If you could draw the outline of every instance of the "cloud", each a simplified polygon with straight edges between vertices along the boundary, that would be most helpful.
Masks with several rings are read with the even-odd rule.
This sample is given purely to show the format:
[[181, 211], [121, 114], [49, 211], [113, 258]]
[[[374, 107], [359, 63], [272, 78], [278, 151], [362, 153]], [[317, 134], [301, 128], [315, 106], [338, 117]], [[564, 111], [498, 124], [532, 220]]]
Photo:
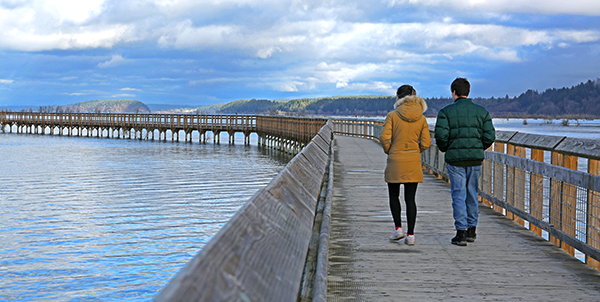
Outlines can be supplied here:
[[296, 92], [300, 90], [296, 87], [299, 85], [303, 85], [302, 84], [301, 82], [292, 82], [288, 83], [283, 83], [276, 86], [276, 88], [278, 91], [287, 92]]
[[[28, 51], [111, 48], [123, 43], [137, 42], [154, 43], [165, 49], [204, 51], [240, 51], [246, 55], [262, 59], [285, 56], [292, 54], [305, 58], [353, 60], [360, 58], [371, 61], [430, 54], [453, 56], [473, 53], [489, 59], [517, 62], [520, 58], [518, 47], [537, 45], [545, 47], [566, 43], [580, 43], [597, 41], [600, 34], [597, 30], [530, 29], [494, 24], [455, 23], [452, 18], [445, 17], [435, 21], [401, 23], [357, 21], [362, 18], [345, 18], [349, 15], [367, 13], [328, 3], [283, 1], [283, 4], [269, 3], [256, 3], [248, 0], [206, 1], [201, 4], [188, 0], [148, 1], [135, 7], [121, 2], [95, 0], [88, 4], [72, 4], [72, 8], [57, 0], [53, 0], [30, 6], [23, 6], [13, 10], [0, 9], [0, 38], [0, 48]], [[391, 6], [415, 6], [441, 10], [451, 6], [484, 10], [491, 13], [512, 12], [511, 8], [539, 7], [553, 6], [539, 0], [528, 1], [512, 0], [492, 1], [390, 0], [385, 2]], [[214, 11], [222, 18], [212, 24], [192, 17], [193, 13], [203, 10]], [[582, 0], [569, 2], [569, 7], [582, 7]], [[247, 8], [258, 11], [255, 16], [247, 16]], [[256, 19], [266, 12], [274, 11], [263, 20]], [[285, 11], [285, 5], [292, 5], [296, 10]], [[99, 67], [109, 67], [105, 61]], [[36, 18], [45, 16], [41, 22]], [[126, 13], [132, 16], [125, 20]]]
[[48, 0], [44, 1], [34, 1], [39, 4], [38, 11], [43, 10], [54, 15], [57, 19], [72, 22], [76, 24], [80, 24], [99, 14], [102, 10], [102, 7], [105, 1], [103, 0], [87, 0], [83, 1], [79, 0]]
[[593, 30], [563, 30], [545, 29], [539, 30], [491, 24], [471, 24], [440, 22], [416, 23], [364, 23], [333, 21], [311, 21], [289, 22], [275, 23], [259, 31], [249, 31], [241, 27], [229, 26], [194, 27], [191, 22], [185, 22], [173, 28], [170, 33], [160, 37], [159, 44], [163, 47], [173, 47], [181, 49], [211, 49], [242, 50], [258, 58], [267, 59], [278, 53], [284, 56], [296, 56], [303, 59], [383, 61], [394, 59], [412, 60], [416, 57], [434, 55], [450, 57], [474, 54], [486, 59], [517, 62], [524, 58], [520, 53], [522, 47], [535, 46], [545, 48], [556, 46], [560, 43], [582, 43], [600, 40], [600, 32]]
[[0, 84], [11, 84], [15, 81], [11, 80], [5, 79], [0, 79]]
[[528, 13], [539, 14], [560, 15], [564, 14], [573, 15], [600, 16], [600, 1], [580, 0], [562, 1], [564, 0], [384, 0], [390, 7], [401, 6], [399, 7], [410, 6], [414, 6], [427, 8], [444, 9], [456, 11], [474, 13], [472, 12], [505, 13]]
[[[76, 1], [46, 0], [0, 0], [0, 70], [19, 70], [19, 83], [27, 83], [46, 100], [66, 90], [96, 98], [107, 98], [113, 93], [134, 94], [144, 92], [144, 98], [168, 99], [169, 93], [178, 99], [195, 100], [197, 95], [223, 100], [239, 97], [244, 98], [247, 94], [277, 97], [355, 93], [386, 93], [403, 82], [421, 84], [428, 89], [450, 76], [489, 77], [498, 70], [510, 70], [544, 58], [547, 62], [539, 65], [557, 68], [555, 74], [582, 78], [592, 72], [573, 71], [570, 65], [575, 60], [590, 62], [585, 69], [593, 70], [600, 48], [599, 1], [517, 0], [392, 0], [370, 1], [348, 0], [319, 1], [315, 0], [143, 0], [127, 1], [105, 0]], [[532, 74], [527, 77], [542, 83], [546, 77], [523, 68]], [[448, 94], [445, 83], [441, 93]], [[12, 83], [0, 79], [0, 85]], [[24, 91], [14, 99], [23, 99]]]
[[135, 97], [137, 95], [131, 94], [115, 94], [111, 96], [115, 98], [131, 97]]
[[374, 82], [369, 82], [355, 83], [348, 85], [345, 87], [347, 90], [354, 91], [379, 91], [383, 93], [389, 94], [393, 94], [395, 92], [395, 88], [389, 83], [378, 81], [372, 81]]
[[213, 47], [216, 45], [231, 44], [229, 36], [233, 33], [239, 34], [239, 29], [235, 26], [231, 26], [227, 25], [223, 26], [219, 25], [213, 25], [201, 27], [193, 27], [192, 23], [189, 19], [172, 26], [168, 26], [160, 31], [164, 32], [158, 39], [158, 44], [162, 47], [174, 47], [179, 49], [183, 48], [206, 47]]
[[84, 1], [72, 0], [33, 0], [31, 1], [10, 1], [10, 5], [0, 5], [0, 49], [7, 49], [21, 51], [35, 51], [98, 48], [109, 48], [122, 41], [134, 41], [138, 39], [134, 32], [134, 25], [130, 24], [101, 22], [97, 17], [106, 10], [104, 0], [88, 0]]
[[97, 66], [101, 68], [108, 68], [120, 65], [126, 61], [121, 55], [113, 55], [111, 59], [107, 61], [99, 63]]
[[16, 27], [0, 32], [0, 48], [22, 51], [68, 50], [73, 49], [104, 48], [109, 48], [122, 41], [127, 40], [131, 41], [136, 39], [125, 39], [128, 29], [126, 26], [115, 25], [104, 28], [84, 27], [78, 29], [77, 32], [65, 32], [57, 30], [56, 32], [48, 33], [41, 32], [35, 29], [19, 28]]
[[63, 95], [76, 96], [81, 96], [88, 95], [91, 93], [76, 92], [74, 93], [62, 93]]

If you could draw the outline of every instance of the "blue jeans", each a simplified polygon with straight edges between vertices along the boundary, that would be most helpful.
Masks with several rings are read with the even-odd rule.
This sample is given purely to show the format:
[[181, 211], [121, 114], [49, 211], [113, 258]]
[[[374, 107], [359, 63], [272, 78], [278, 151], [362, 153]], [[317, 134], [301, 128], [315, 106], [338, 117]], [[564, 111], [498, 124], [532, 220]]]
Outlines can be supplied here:
[[481, 172], [481, 166], [458, 167], [447, 163], [447, 167], [451, 185], [452, 204], [456, 230], [465, 230], [469, 227], [473, 227], [477, 226], [478, 216], [478, 183]]

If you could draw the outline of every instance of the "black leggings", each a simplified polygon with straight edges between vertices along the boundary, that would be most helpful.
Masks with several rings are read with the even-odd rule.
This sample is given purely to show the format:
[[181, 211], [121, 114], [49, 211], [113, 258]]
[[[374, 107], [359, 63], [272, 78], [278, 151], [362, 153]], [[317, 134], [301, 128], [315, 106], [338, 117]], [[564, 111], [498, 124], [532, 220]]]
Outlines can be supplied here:
[[[404, 183], [404, 192], [406, 207], [406, 212], [408, 227], [406, 234], [414, 234], [414, 229], [416, 218], [417, 213], [417, 209], [415, 199], [417, 188], [418, 183]], [[388, 187], [390, 202], [390, 207], [394, 222], [396, 227], [402, 227], [401, 218], [401, 207], [399, 199], [400, 189], [400, 183], [388, 183]]]

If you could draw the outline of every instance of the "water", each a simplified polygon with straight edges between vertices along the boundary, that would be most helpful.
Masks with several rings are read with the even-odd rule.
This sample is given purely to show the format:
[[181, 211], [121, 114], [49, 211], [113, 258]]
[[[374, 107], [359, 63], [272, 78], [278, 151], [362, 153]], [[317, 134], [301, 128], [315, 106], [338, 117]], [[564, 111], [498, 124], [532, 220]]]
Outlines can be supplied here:
[[[266, 185], [284, 166], [290, 158], [273, 156], [253, 145], [200, 145], [196, 136], [192, 143], [147, 141], [8, 134], [0, 134], [0, 301], [150, 301], [166, 284], [218, 231], [253, 194]], [[561, 121], [529, 120], [525, 126], [522, 119], [494, 119], [495, 127], [500, 130], [590, 138], [600, 138], [600, 121], [572, 122], [564, 127]], [[243, 142], [243, 138], [236, 138], [236, 142]], [[225, 135], [220, 141], [228, 142]]]
[[251, 196], [267, 184], [285, 165], [290, 158], [274, 156], [256, 146], [187, 143], [8, 134], [0, 134], [0, 301], [150, 301], [168, 282], [218, 231]]
[[[522, 133], [526, 133], [557, 136], [562, 136], [595, 139], [600, 139], [600, 120], [570, 120], [566, 121], [560, 120], [538, 119], [532, 119], [514, 118], [506, 119], [494, 118], [493, 123], [496, 130], [507, 131], [517, 131]], [[426, 118], [430, 126], [435, 125], [436, 118]]]

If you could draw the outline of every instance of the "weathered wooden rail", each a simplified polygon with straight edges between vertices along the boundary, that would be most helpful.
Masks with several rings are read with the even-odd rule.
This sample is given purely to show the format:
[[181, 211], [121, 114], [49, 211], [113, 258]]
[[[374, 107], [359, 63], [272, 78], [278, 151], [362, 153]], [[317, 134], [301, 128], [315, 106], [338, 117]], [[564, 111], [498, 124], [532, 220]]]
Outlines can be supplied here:
[[[539, 135], [515, 132], [497, 131], [497, 138], [494, 144], [485, 154], [482, 177], [480, 183], [480, 197], [482, 201], [499, 212], [513, 219], [537, 234], [544, 237], [574, 256], [577, 250], [585, 255], [585, 263], [600, 271], [600, 140], [571, 138], [562, 136]], [[334, 120], [334, 133], [367, 138], [378, 140], [383, 121], [357, 119], [347, 120]], [[424, 167], [447, 181], [448, 177], [443, 153], [438, 150], [434, 139], [432, 146], [422, 156]], [[577, 171], [579, 161], [583, 161], [586, 171]]]
[[332, 180], [331, 144], [333, 137], [331, 123], [327, 123], [310, 142], [268, 185], [253, 196], [202, 250], [180, 271], [153, 301], [325, 301], [326, 291], [328, 240], [328, 226]]
[[171, 134], [171, 140], [179, 140], [181, 131], [185, 136], [185, 141], [191, 141], [193, 132], [199, 133], [199, 142], [207, 142], [207, 132], [212, 132], [214, 143], [220, 143], [220, 134], [224, 132], [229, 134], [229, 143], [235, 143], [235, 133], [244, 133], [244, 144], [249, 144], [251, 133], [257, 133], [260, 145], [268, 145], [296, 153], [313, 138], [327, 120], [322, 118], [304, 118], [273, 116], [247, 115], [203, 115], [181, 114], [121, 114], [99, 113], [48, 113], [26, 112], [0, 112], [0, 127], [3, 132], [14, 130], [18, 133], [88, 136], [139, 139], [154, 139], [157, 134], [159, 140], [167, 140], [167, 133]]

